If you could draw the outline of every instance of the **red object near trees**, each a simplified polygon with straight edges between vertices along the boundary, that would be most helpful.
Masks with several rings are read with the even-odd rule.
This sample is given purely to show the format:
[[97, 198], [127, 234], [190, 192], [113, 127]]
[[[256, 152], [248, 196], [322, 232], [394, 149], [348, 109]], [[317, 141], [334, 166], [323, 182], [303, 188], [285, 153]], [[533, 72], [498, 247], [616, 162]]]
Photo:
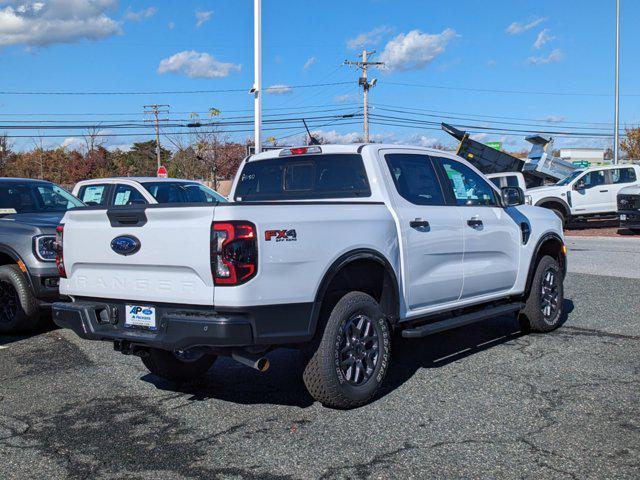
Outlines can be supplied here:
[[162, 178], [166, 178], [168, 177], [168, 173], [166, 167], [164, 166], [159, 166], [157, 170], [157, 177]]

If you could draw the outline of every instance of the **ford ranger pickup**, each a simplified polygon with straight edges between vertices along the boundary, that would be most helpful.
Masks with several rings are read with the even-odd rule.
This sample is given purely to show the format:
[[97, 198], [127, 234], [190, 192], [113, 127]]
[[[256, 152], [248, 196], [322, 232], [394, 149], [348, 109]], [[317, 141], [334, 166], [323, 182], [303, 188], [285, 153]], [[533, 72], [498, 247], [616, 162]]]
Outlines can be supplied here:
[[73, 329], [81, 338], [114, 342], [116, 351], [138, 355], [152, 374], [178, 382], [205, 374], [218, 356], [226, 355], [261, 371], [268, 368], [267, 353], [279, 347], [300, 348], [304, 365], [303, 381], [313, 397], [328, 407], [349, 408], [367, 403], [377, 392], [391, 363], [391, 334], [410, 338], [421, 337], [503, 315], [517, 315], [523, 329], [545, 332], [560, 326], [563, 316], [563, 282], [567, 263], [561, 220], [547, 209], [524, 205], [524, 194], [519, 187], [498, 188], [465, 160], [441, 151], [394, 145], [313, 145], [259, 153], [244, 160], [234, 180], [228, 203], [213, 205], [138, 205], [106, 208], [94, 207], [68, 211], [58, 229], [58, 261], [62, 293], [73, 301], [54, 305], [54, 320], [60, 326]]

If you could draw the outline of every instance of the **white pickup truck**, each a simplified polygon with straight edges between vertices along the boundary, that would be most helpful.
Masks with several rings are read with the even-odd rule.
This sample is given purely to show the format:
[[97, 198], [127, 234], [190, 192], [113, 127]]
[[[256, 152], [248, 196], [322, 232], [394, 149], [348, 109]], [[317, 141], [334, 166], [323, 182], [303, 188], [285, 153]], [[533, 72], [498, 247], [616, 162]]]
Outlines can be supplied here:
[[577, 170], [567, 177], [554, 185], [526, 189], [526, 201], [531, 204], [551, 209], [566, 224], [578, 218], [616, 217], [618, 208], [617, 197], [621, 189], [631, 186], [640, 186], [640, 165], [630, 165], [604, 166], [595, 166], [585, 169]]
[[394, 145], [325, 145], [283, 149], [251, 156], [242, 163], [233, 185], [229, 203], [214, 205], [141, 205], [68, 211], [59, 229], [59, 265], [62, 292], [74, 301], [54, 304], [54, 321], [87, 339], [112, 341], [122, 353], [138, 355], [153, 374], [177, 381], [205, 374], [218, 355], [228, 355], [261, 371], [269, 367], [265, 354], [276, 347], [300, 347], [305, 364], [303, 379], [311, 395], [327, 406], [349, 408], [364, 404], [374, 396], [384, 378], [391, 359], [391, 334], [396, 331], [404, 337], [420, 337], [502, 315], [518, 313], [522, 328], [547, 332], [561, 324], [566, 253], [560, 220], [549, 210], [523, 205], [523, 192], [517, 186], [498, 189], [464, 159], [440, 151]]

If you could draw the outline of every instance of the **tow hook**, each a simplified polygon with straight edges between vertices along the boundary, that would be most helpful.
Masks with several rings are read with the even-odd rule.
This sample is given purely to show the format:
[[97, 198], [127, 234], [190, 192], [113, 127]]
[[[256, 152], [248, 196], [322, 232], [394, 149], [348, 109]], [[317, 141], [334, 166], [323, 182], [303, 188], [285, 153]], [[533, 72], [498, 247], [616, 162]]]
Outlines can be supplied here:
[[234, 350], [231, 355], [233, 359], [240, 363], [255, 369], [261, 372], [266, 372], [269, 368], [270, 364], [268, 359], [265, 357], [248, 353], [248, 352], [240, 350]]
[[147, 348], [137, 345], [133, 344], [126, 340], [114, 340], [114, 350], [120, 352], [125, 355], [134, 355], [142, 358], [148, 356], [148, 352]]

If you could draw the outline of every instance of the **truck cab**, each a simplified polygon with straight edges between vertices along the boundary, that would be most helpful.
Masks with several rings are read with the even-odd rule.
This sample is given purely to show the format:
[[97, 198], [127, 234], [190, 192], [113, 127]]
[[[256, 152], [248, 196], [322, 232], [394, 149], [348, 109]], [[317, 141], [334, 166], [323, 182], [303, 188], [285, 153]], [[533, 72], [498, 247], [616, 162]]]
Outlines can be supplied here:
[[566, 224], [578, 218], [613, 217], [617, 211], [617, 196], [621, 189], [631, 186], [640, 185], [640, 165], [617, 165], [615, 166], [593, 166], [589, 168], [577, 170], [554, 185], [532, 188], [526, 191], [527, 199], [534, 205], [551, 209]]

